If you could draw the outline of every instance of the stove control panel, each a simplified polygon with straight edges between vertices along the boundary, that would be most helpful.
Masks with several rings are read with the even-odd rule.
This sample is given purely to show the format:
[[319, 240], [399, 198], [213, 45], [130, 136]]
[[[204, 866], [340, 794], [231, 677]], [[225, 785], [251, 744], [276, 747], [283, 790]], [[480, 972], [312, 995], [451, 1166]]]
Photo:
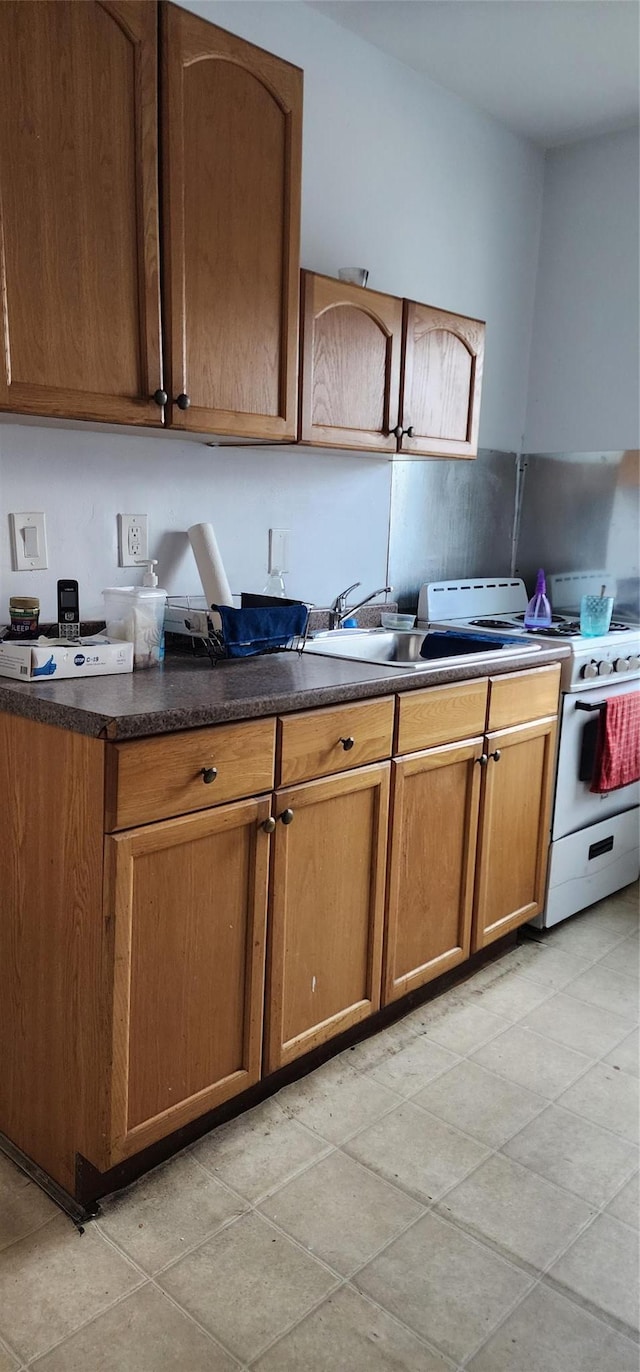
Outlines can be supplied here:
[[600, 644], [594, 649], [598, 656], [590, 656], [586, 659], [574, 650], [571, 677], [573, 683], [581, 682], [596, 685], [604, 678], [612, 678], [635, 676], [640, 676], [640, 650], [634, 636], [634, 641], [629, 644], [629, 651], [623, 654], [619, 643], [608, 648]]

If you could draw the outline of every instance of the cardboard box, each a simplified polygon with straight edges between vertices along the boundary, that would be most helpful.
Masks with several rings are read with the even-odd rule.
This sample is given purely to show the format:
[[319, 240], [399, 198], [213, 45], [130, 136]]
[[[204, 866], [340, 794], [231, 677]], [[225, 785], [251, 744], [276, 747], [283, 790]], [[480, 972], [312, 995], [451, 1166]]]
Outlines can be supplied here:
[[7, 676], [26, 681], [45, 681], [64, 678], [74, 678], [133, 672], [133, 643], [105, 639], [101, 641], [79, 640], [72, 642], [53, 640], [42, 640], [23, 643], [17, 642], [0, 642], [0, 676]]

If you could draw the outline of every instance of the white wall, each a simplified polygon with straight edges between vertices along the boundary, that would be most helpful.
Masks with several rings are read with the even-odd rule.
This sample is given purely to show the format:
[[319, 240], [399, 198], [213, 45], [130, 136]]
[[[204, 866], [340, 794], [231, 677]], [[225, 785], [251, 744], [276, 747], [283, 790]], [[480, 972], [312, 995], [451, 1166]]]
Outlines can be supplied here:
[[40, 596], [42, 618], [56, 618], [56, 579], [66, 576], [79, 580], [83, 618], [102, 615], [102, 588], [139, 580], [134, 568], [117, 568], [117, 512], [149, 513], [150, 555], [159, 558], [160, 584], [171, 593], [203, 593], [185, 530], [192, 524], [209, 519], [214, 526], [233, 592], [262, 590], [266, 579], [269, 527], [290, 529], [288, 592], [325, 605], [344, 587], [360, 579], [366, 592], [386, 583], [391, 468], [388, 462], [366, 457], [327, 456], [301, 450], [215, 450], [185, 441], [13, 425], [0, 427], [0, 464], [2, 471], [2, 504], [5, 511], [46, 509], [49, 571], [14, 573], [10, 569], [8, 536], [2, 540], [0, 575], [3, 608], [9, 595], [31, 591]]
[[620, 450], [639, 446], [640, 366], [639, 335], [639, 144], [636, 130], [586, 141], [547, 152], [540, 254], [524, 447], [530, 452]]
[[[397, 63], [299, 1], [193, 0], [189, 8], [302, 66], [305, 72], [302, 264], [334, 275], [343, 264], [368, 266], [371, 286], [487, 319], [487, 343], [480, 441], [487, 448], [516, 449], [522, 435], [542, 191], [542, 152], [449, 93]], [[8, 595], [32, 590], [41, 596], [43, 615], [54, 616], [56, 578], [66, 575], [79, 578], [85, 616], [99, 612], [102, 586], [132, 579], [115, 565], [117, 510], [149, 512], [152, 555], [160, 554], [162, 581], [170, 591], [197, 591], [197, 579], [183, 535], [188, 524], [209, 517], [218, 530], [233, 589], [260, 589], [265, 577], [269, 526], [291, 529], [289, 589], [320, 604], [356, 578], [368, 589], [385, 583], [391, 467], [380, 460], [259, 450], [219, 452], [180, 440], [12, 425], [0, 425], [0, 623], [4, 619]], [[49, 571], [18, 575], [10, 570], [7, 513], [23, 509], [43, 509], [48, 517]]]

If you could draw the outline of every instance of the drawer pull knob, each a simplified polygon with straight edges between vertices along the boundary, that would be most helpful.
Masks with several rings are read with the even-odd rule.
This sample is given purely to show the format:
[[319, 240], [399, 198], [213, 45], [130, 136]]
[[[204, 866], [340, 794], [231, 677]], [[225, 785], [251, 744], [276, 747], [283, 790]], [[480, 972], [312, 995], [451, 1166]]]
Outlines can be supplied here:
[[343, 737], [339, 740], [343, 747], [344, 751], [350, 751], [354, 746], [355, 741], [353, 737], [349, 736], [350, 737]]
[[493, 761], [499, 762], [501, 755], [501, 750], [496, 750], [489, 755], [495, 760]]
[[294, 813], [292, 809], [288, 808], [281, 813], [279, 818], [284, 825], [287, 826], [292, 823], [294, 817]]
[[268, 834], [272, 834], [276, 828], [276, 821], [273, 816], [270, 816], [266, 819], [265, 819], [261, 826], [264, 832]]
[[205, 784], [210, 784], [217, 778], [217, 768], [212, 767], [201, 768], [202, 779]]
[[484, 753], [475, 760], [478, 764], [484, 767], [488, 764], [488, 755]]

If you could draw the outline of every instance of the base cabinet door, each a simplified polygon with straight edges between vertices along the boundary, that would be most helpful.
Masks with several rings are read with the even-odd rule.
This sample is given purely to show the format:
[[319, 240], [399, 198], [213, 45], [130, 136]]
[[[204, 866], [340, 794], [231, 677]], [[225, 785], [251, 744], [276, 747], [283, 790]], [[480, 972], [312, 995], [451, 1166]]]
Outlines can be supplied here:
[[267, 986], [266, 1070], [271, 1072], [369, 1016], [379, 1008], [390, 763], [386, 762], [280, 791], [276, 797], [277, 823], [273, 867]]
[[477, 739], [440, 747], [394, 761], [392, 783], [392, 819], [383, 988], [384, 1003], [392, 1002], [469, 958], [470, 948], [474, 873], [480, 797], [482, 739]]
[[556, 716], [537, 720], [532, 723], [489, 733], [486, 738], [486, 763], [481, 809], [472, 951], [484, 947], [512, 929], [532, 919], [543, 908], [550, 836], [549, 832], [555, 757]]
[[111, 1119], [108, 1155], [101, 1166], [113, 1165], [243, 1090], [260, 1079], [269, 838], [262, 826], [271, 813], [270, 798], [233, 803], [208, 812], [138, 828], [106, 839], [105, 923], [113, 957], [113, 1021]]

